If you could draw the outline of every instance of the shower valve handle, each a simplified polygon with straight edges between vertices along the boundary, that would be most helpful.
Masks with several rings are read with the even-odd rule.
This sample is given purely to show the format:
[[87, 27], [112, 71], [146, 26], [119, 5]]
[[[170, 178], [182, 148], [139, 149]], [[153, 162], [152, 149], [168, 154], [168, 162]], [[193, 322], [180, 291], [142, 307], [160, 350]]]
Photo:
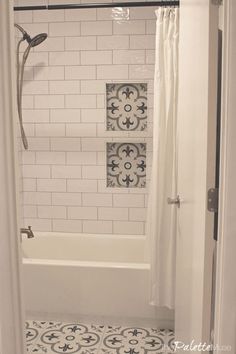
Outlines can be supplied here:
[[167, 203], [170, 205], [174, 204], [177, 205], [178, 208], [180, 208], [180, 199], [178, 194], [176, 198], [172, 198], [168, 197], [167, 199]]

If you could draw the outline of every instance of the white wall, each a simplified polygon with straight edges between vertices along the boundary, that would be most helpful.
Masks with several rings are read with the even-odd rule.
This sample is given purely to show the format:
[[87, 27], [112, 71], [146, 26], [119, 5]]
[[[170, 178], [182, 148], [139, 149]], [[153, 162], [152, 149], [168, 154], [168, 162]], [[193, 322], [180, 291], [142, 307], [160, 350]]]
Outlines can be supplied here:
[[23, 113], [25, 130], [29, 141], [29, 151], [23, 153], [24, 201], [25, 226], [32, 225], [33, 230], [71, 232], [143, 234], [146, 216], [147, 188], [106, 188], [106, 162], [105, 143], [110, 141], [137, 142], [147, 142], [148, 165], [150, 163], [152, 144], [152, 127], [150, 123], [147, 132], [106, 132], [105, 127], [106, 112], [105, 107], [105, 82], [148, 82], [148, 94], [149, 124], [152, 118], [152, 99], [154, 70], [155, 24], [154, 8], [132, 8], [127, 10], [105, 9], [41, 11], [17, 13], [17, 20], [32, 35], [42, 32], [48, 33], [49, 37], [43, 44], [33, 50], [29, 57], [25, 78], [23, 103], [24, 107]]

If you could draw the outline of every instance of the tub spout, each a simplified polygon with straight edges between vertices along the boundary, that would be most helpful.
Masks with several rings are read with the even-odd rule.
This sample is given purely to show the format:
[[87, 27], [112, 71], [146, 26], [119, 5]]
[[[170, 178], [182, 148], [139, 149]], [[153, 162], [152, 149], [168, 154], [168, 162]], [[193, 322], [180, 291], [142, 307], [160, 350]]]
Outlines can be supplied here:
[[22, 228], [20, 229], [21, 233], [22, 234], [26, 234], [27, 236], [27, 238], [33, 238], [34, 236], [34, 234], [31, 228], [31, 226], [28, 226], [28, 228]]

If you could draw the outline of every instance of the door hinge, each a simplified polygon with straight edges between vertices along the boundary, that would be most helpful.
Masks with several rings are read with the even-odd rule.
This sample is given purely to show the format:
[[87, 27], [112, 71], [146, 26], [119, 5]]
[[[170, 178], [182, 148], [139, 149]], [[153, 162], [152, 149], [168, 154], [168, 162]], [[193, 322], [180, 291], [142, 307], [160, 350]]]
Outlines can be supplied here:
[[213, 212], [218, 212], [218, 198], [219, 192], [218, 188], [210, 188], [208, 191], [208, 202], [207, 207], [208, 211]]
[[211, 0], [212, 4], [214, 5], [221, 6], [223, 4], [223, 0]]

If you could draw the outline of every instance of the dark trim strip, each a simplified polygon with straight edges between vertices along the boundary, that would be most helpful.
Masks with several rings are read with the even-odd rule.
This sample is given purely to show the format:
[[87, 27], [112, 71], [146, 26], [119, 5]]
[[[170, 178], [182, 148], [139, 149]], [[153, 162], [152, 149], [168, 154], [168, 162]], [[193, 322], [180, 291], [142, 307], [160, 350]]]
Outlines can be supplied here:
[[14, 7], [14, 11], [22, 11], [43, 10], [48, 10], [69, 9], [80, 9], [99, 8], [103, 8], [124, 7], [141, 7], [162, 6], [179, 6], [180, 1], [151, 1], [147, 2], [139, 1], [141, 2], [136, 1], [138, 2], [124, 2], [102, 3], [98, 3], [76, 4], [72, 4], [44, 5], [22, 6], [16, 6]]

